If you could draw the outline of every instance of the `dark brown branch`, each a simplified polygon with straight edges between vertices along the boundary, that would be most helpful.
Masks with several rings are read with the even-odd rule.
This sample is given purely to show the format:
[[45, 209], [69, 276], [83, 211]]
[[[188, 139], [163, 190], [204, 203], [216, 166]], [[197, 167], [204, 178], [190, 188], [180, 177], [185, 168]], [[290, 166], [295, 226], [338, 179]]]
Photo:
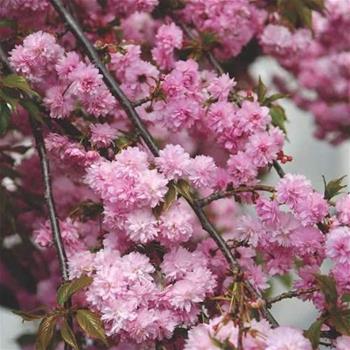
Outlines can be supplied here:
[[[95, 49], [87, 38], [78, 24], [65, 8], [60, 0], [49, 0], [53, 6], [60, 15], [76, 38], [85, 50], [87, 55], [99, 70], [103, 77], [104, 81], [112, 94], [119, 102], [136, 128], [139, 131], [142, 138], [154, 156], [158, 156], [159, 150], [152, 136], [144, 125], [131, 102], [123, 92], [118, 84], [104, 65], [100, 59]], [[204, 230], [206, 230], [218, 246], [231, 266], [232, 269], [235, 273], [241, 269], [225, 241], [210, 222], [195, 197], [187, 200], [197, 216]], [[277, 326], [279, 324], [265, 307], [262, 312], [265, 318], [268, 319], [273, 326]], [[247, 280], [245, 284], [253, 297], [257, 298], [261, 298], [260, 292], [254, 288]]]
[[119, 102], [136, 128], [140, 131], [141, 136], [153, 155], [158, 156], [158, 148], [156, 143], [145, 127], [142, 121], [139, 117], [131, 102], [124, 93], [109, 71], [107, 69], [100, 59], [97, 52], [85, 35], [79, 25], [66, 9], [61, 0], [50, 0], [51, 3], [55, 9], [60, 15], [70, 30], [85, 50], [88, 57], [97, 67], [102, 75], [105, 83], [112, 94]]
[[252, 193], [259, 191], [262, 191], [274, 193], [275, 191], [274, 187], [266, 185], [257, 185], [255, 186], [243, 186], [230, 190], [222, 191], [213, 193], [210, 195], [206, 197], [199, 200], [198, 199], [199, 204], [203, 207], [206, 206], [212, 202], [216, 200], [224, 198], [233, 196], [239, 193], [251, 192]]
[[135, 108], [140, 106], [147, 102], [149, 102], [153, 100], [149, 97], [145, 97], [145, 98], [139, 100], [132, 103], [133, 107]]
[[283, 300], [301, 296], [307, 294], [311, 294], [318, 291], [319, 289], [320, 288], [313, 287], [311, 288], [298, 290], [294, 290], [283, 293], [279, 295], [268, 300], [267, 303], [267, 304], [270, 308], [272, 304]]
[[[61, 234], [53, 195], [50, 174], [49, 164], [46, 151], [41, 125], [37, 121], [30, 117], [30, 121], [34, 138], [36, 142], [36, 147], [39, 155], [41, 170], [44, 182], [45, 194], [45, 198], [47, 206], [55, 248], [58, 256], [62, 277], [64, 281], [69, 280], [69, 276], [67, 258]], [[8, 71], [12, 71], [6, 55], [0, 44], [0, 58]]]
[[39, 155], [42, 174], [43, 175], [45, 191], [45, 199], [47, 204], [54, 243], [58, 257], [62, 276], [64, 281], [69, 280], [69, 274], [68, 267], [67, 258], [62, 238], [57, 214], [53, 195], [51, 181], [49, 165], [44, 141], [41, 126], [39, 123], [32, 118], [30, 118], [31, 125], [34, 138], [35, 138], [36, 146]]

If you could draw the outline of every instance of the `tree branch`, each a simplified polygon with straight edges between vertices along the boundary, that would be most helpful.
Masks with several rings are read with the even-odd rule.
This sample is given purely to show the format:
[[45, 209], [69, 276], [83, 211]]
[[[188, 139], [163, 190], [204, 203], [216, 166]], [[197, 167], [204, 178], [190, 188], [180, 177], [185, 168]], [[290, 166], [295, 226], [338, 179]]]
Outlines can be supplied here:
[[40, 124], [32, 118], [30, 118], [31, 125], [36, 144], [36, 147], [39, 155], [42, 173], [44, 181], [45, 193], [45, 197], [48, 209], [53, 238], [54, 243], [58, 257], [62, 276], [65, 281], [69, 280], [69, 276], [67, 258], [64, 246], [59, 224], [53, 195], [52, 191], [51, 178], [50, 174], [49, 163], [47, 157], [46, 149]]
[[297, 297], [307, 294], [311, 294], [318, 291], [319, 289], [320, 288], [313, 287], [311, 288], [298, 290], [294, 290], [283, 293], [275, 297], [269, 299], [267, 302], [268, 307], [271, 307], [272, 304], [283, 300], [285, 299]]
[[[48, 211], [54, 243], [59, 262], [62, 277], [64, 281], [69, 280], [69, 276], [67, 258], [62, 238], [57, 214], [52, 189], [49, 165], [41, 126], [37, 121], [29, 117], [32, 130], [40, 160], [41, 170], [44, 182], [46, 204], [47, 204]], [[7, 56], [0, 44], [0, 58], [8, 72], [12, 72]]]
[[202, 207], [206, 206], [212, 202], [216, 200], [233, 196], [239, 193], [251, 192], [253, 193], [258, 191], [262, 191], [274, 193], [276, 191], [273, 186], [263, 185], [258, 185], [254, 186], [243, 186], [230, 190], [222, 191], [213, 193], [210, 195], [204, 198], [198, 200], [198, 201], [201, 206]]
[[[159, 151], [158, 147], [152, 136], [146, 128], [131, 102], [123, 92], [120, 87], [100, 59], [95, 49], [87, 38], [78, 24], [65, 8], [60, 0], [49, 0], [53, 6], [60, 15], [76, 38], [86, 51], [86, 54], [99, 70], [103, 77], [103, 79], [113, 96], [117, 99], [134, 125], [139, 131], [142, 138], [154, 156], [159, 156]], [[225, 241], [210, 222], [203, 210], [195, 198], [187, 199], [189, 204], [197, 216], [202, 226], [208, 233], [216, 243], [224, 255], [231, 267], [233, 271], [239, 271], [240, 267], [237, 262]], [[261, 298], [261, 293], [252, 286], [248, 280], [245, 283], [252, 296], [256, 298]], [[265, 318], [268, 319], [273, 326], [278, 326], [277, 322], [266, 308], [262, 312]]]
[[129, 118], [137, 129], [139, 130], [144, 141], [154, 156], [158, 156], [158, 147], [155, 141], [145, 127], [142, 121], [139, 117], [131, 102], [124, 93], [111, 74], [107, 69], [100, 59], [97, 52], [85, 35], [77, 22], [66, 9], [61, 0], [50, 0], [50, 2], [65, 22], [69, 29], [84, 48], [88, 57], [95, 65], [99, 70], [103, 77], [104, 82], [112, 94], [119, 102]]

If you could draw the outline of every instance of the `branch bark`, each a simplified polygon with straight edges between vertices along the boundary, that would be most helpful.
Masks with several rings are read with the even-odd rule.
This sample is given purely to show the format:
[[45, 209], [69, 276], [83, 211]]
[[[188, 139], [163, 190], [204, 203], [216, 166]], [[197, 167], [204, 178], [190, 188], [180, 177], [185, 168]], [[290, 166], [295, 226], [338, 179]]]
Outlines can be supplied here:
[[199, 200], [198, 199], [199, 204], [203, 207], [206, 206], [212, 202], [216, 200], [233, 196], [236, 194], [240, 193], [251, 192], [253, 193], [258, 191], [262, 191], [274, 193], [275, 191], [274, 187], [266, 185], [257, 185], [255, 186], [243, 186], [230, 190], [222, 191], [213, 193], [210, 195], [206, 197]]
[[270, 307], [272, 304], [283, 300], [301, 296], [301, 295], [310, 294], [319, 291], [319, 288], [313, 287], [311, 288], [298, 290], [294, 290], [283, 293], [277, 296], [272, 298], [267, 301], [267, 305]]
[[[40, 160], [41, 170], [44, 182], [46, 204], [47, 204], [48, 211], [54, 243], [59, 262], [62, 277], [64, 281], [69, 280], [69, 275], [67, 257], [62, 238], [53, 194], [50, 173], [49, 162], [47, 156], [41, 125], [37, 121], [30, 117], [30, 121], [32, 130]], [[6, 69], [10, 72], [12, 72], [12, 70], [6, 55], [0, 44], [0, 59], [3, 63]]]
[[68, 281], [69, 279], [68, 261], [61, 233], [53, 195], [49, 164], [41, 126], [39, 123], [32, 118], [30, 119], [33, 135], [35, 139], [37, 151], [39, 155], [42, 175], [43, 176], [45, 191], [45, 199], [47, 204], [54, 243], [58, 257], [60, 266], [61, 274], [64, 281]]

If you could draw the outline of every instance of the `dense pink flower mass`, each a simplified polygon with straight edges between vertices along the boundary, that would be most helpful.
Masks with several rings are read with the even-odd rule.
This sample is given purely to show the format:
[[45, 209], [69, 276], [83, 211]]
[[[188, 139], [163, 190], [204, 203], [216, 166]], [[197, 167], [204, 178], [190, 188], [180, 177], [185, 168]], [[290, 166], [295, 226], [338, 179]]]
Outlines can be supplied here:
[[[270, 24], [265, 27], [260, 39], [262, 45], [265, 52], [274, 56], [280, 63], [294, 74], [299, 84], [303, 89], [291, 92], [297, 104], [313, 113], [317, 124], [316, 135], [320, 138], [324, 138], [336, 143], [349, 138], [350, 114], [350, 62], [349, 55], [350, 43], [349, 36], [345, 34], [350, 24], [350, 4], [348, 0], [326, 0], [324, 14], [315, 13], [312, 18], [312, 31], [305, 29], [300, 29], [293, 31], [279, 24]], [[304, 94], [305, 90], [311, 90], [313, 94]]]
[[[0, 6], [0, 21], [11, 25], [0, 30], [11, 68], [19, 76], [0, 73], [0, 130], [4, 135], [0, 142], [0, 188], [2, 227], [0, 249], [4, 256], [0, 263], [2, 293], [0, 303], [13, 309], [30, 310], [45, 305], [57, 321], [53, 346], [64, 348], [59, 333], [69, 308], [73, 319], [72, 330], [80, 344], [95, 350], [103, 349], [101, 341], [106, 334], [110, 350], [158, 349], [169, 350], [315, 350], [320, 340], [336, 350], [349, 350], [350, 238], [350, 197], [340, 179], [328, 182], [324, 191], [317, 191], [301, 169], [296, 173], [285, 173], [282, 165], [293, 158], [283, 150], [288, 139], [283, 107], [278, 103], [283, 94], [271, 94], [261, 81], [257, 84], [249, 75], [249, 65], [262, 53], [271, 55], [296, 78], [299, 88], [294, 92], [282, 79], [275, 79], [278, 87], [289, 94], [298, 105], [314, 113], [317, 125], [317, 136], [336, 143], [348, 137], [350, 128], [350, 0], [327, 0], [323, 1], [207, 0], [170, 1], [160, 0], [80, 0], [65, 2], [74, 19], [80, 24], [99, 57], [126, 97], [122, 100], [76, 39], [48, 1], [4, 0]], [[276, 324], [271, 315], [271, 305], [288, 297], [311, 301], [320, 314], [308, 331]], [[84, 284], [84, 288], [73, 289], [71, 302], [62, 303], [57, 295], [65, 267], [70, 280]], [[82, 309], [97, 319], [86, 339], [77, 314]], [[274, 298], [276, 280], [288, 280], [288, 292]], [[275, 170], [280, 178], [266, 177]], [[55, 204], [50, 203], [50, 185]]]

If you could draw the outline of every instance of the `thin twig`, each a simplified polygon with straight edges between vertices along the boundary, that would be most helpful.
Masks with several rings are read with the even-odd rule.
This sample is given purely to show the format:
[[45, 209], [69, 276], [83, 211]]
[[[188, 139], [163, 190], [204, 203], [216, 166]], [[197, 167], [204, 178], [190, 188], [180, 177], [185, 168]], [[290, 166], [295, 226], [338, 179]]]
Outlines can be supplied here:
[[50, 173], [49, 164], [47, 157], [46, 149], [40, 124], [32, 118], [30, 119], [33, 135], [35, 139], [36, 143], [36, 147], [39, 155], [42, 174], [43, 175], [45, 191], [45, 197], [49, 213], [50, 222], [52, 231], [54, 244], [55, 246], [59, 261], [62, 276], [65, 281], [69, 280], [69, 272], [68, 268], [67, 257], [64, 246], [55, 205], [52, 189]]
[[[158, 147], [152, 136], [146, 128], [131, 102], [123, 92], [120, 87], [100, 59], [95, 49], [87, 38], [78, 24], [65, 8], [60, 0], [49, 0], [53, 6], [60, 15], [76, 38], [85, 49], [87, 55], [99, 70], [103, 77], [103, 79], [113, 96], [117, 99], [134, 125], [139, 131], [142, 138], [154, 156], [159, 156], [159, 151]], [[187, 200], [197, 216], [204, 230], [206, 230], [216, 243], [231, 266], [232, 271], [239, 271], [240, 267], [222, 236], [218, 232], [210, 222], [200, 205], [195, 198], [187, 199]], [[257, 290], [247, 281], [245, 283], [252, 296], [256, 298], [261, 298], [261, 293]], [[265, 318], [269, 320], [273, 326], [278, 326], [277, 322], [266, 308], [262, 312]]]
[[258, 191], [262, 191], [274, 193], [275, 191], [274, 187], [266, 185], [256, 185], [254, 186], [243, 186], [230, 190], [222, 191], [213, 193], [210, 195], [206, 197], [199, 200], [198, 201], [202, 207], [206, 206], [212, 202], [216, 200], [233, 196], [239, 193], [251, 192], [253, 193]]
[[294, 290], [283, 293], [275, 297], [271, 298], [267, 301], [267, 305], [270, 307], [272, 304], [283, 300], [301, 296], [307, 294], [311, 294], [318, 291], [319, 289], [320, 288], [313, 287], [311, 288], [298, 290]]
[[285, 172], [279, 163], [275, 160], [273, 162], [273, 166], [280, 178], [283, 178], [286, 174]]
[[153, 99], [149, 97], [145, 97], [145, 98], [138, 100], [132, 103], [133, 107], [135, 108], [140, 106], [147, 102], [153, 101], [151, 100]]
[[[34, 138], [36, 142], [36, 147], [39, 155], [41, 170], [44, 182], [45, 196], [51, 227], [53, 237], [53, 241], [55, 246], [59, 262], [62, 277], [64, 281], [69, 280], [69, 274], [67, 258], [62, 238], [57, 214], [52, 189], [50, 173], [49, 162], [47, 156], [41, 125], [37, 121], [30, 117], [31, 126]], [[0, 44], [0, 58], [8, 71], [12, 72], [7, 56]]]

